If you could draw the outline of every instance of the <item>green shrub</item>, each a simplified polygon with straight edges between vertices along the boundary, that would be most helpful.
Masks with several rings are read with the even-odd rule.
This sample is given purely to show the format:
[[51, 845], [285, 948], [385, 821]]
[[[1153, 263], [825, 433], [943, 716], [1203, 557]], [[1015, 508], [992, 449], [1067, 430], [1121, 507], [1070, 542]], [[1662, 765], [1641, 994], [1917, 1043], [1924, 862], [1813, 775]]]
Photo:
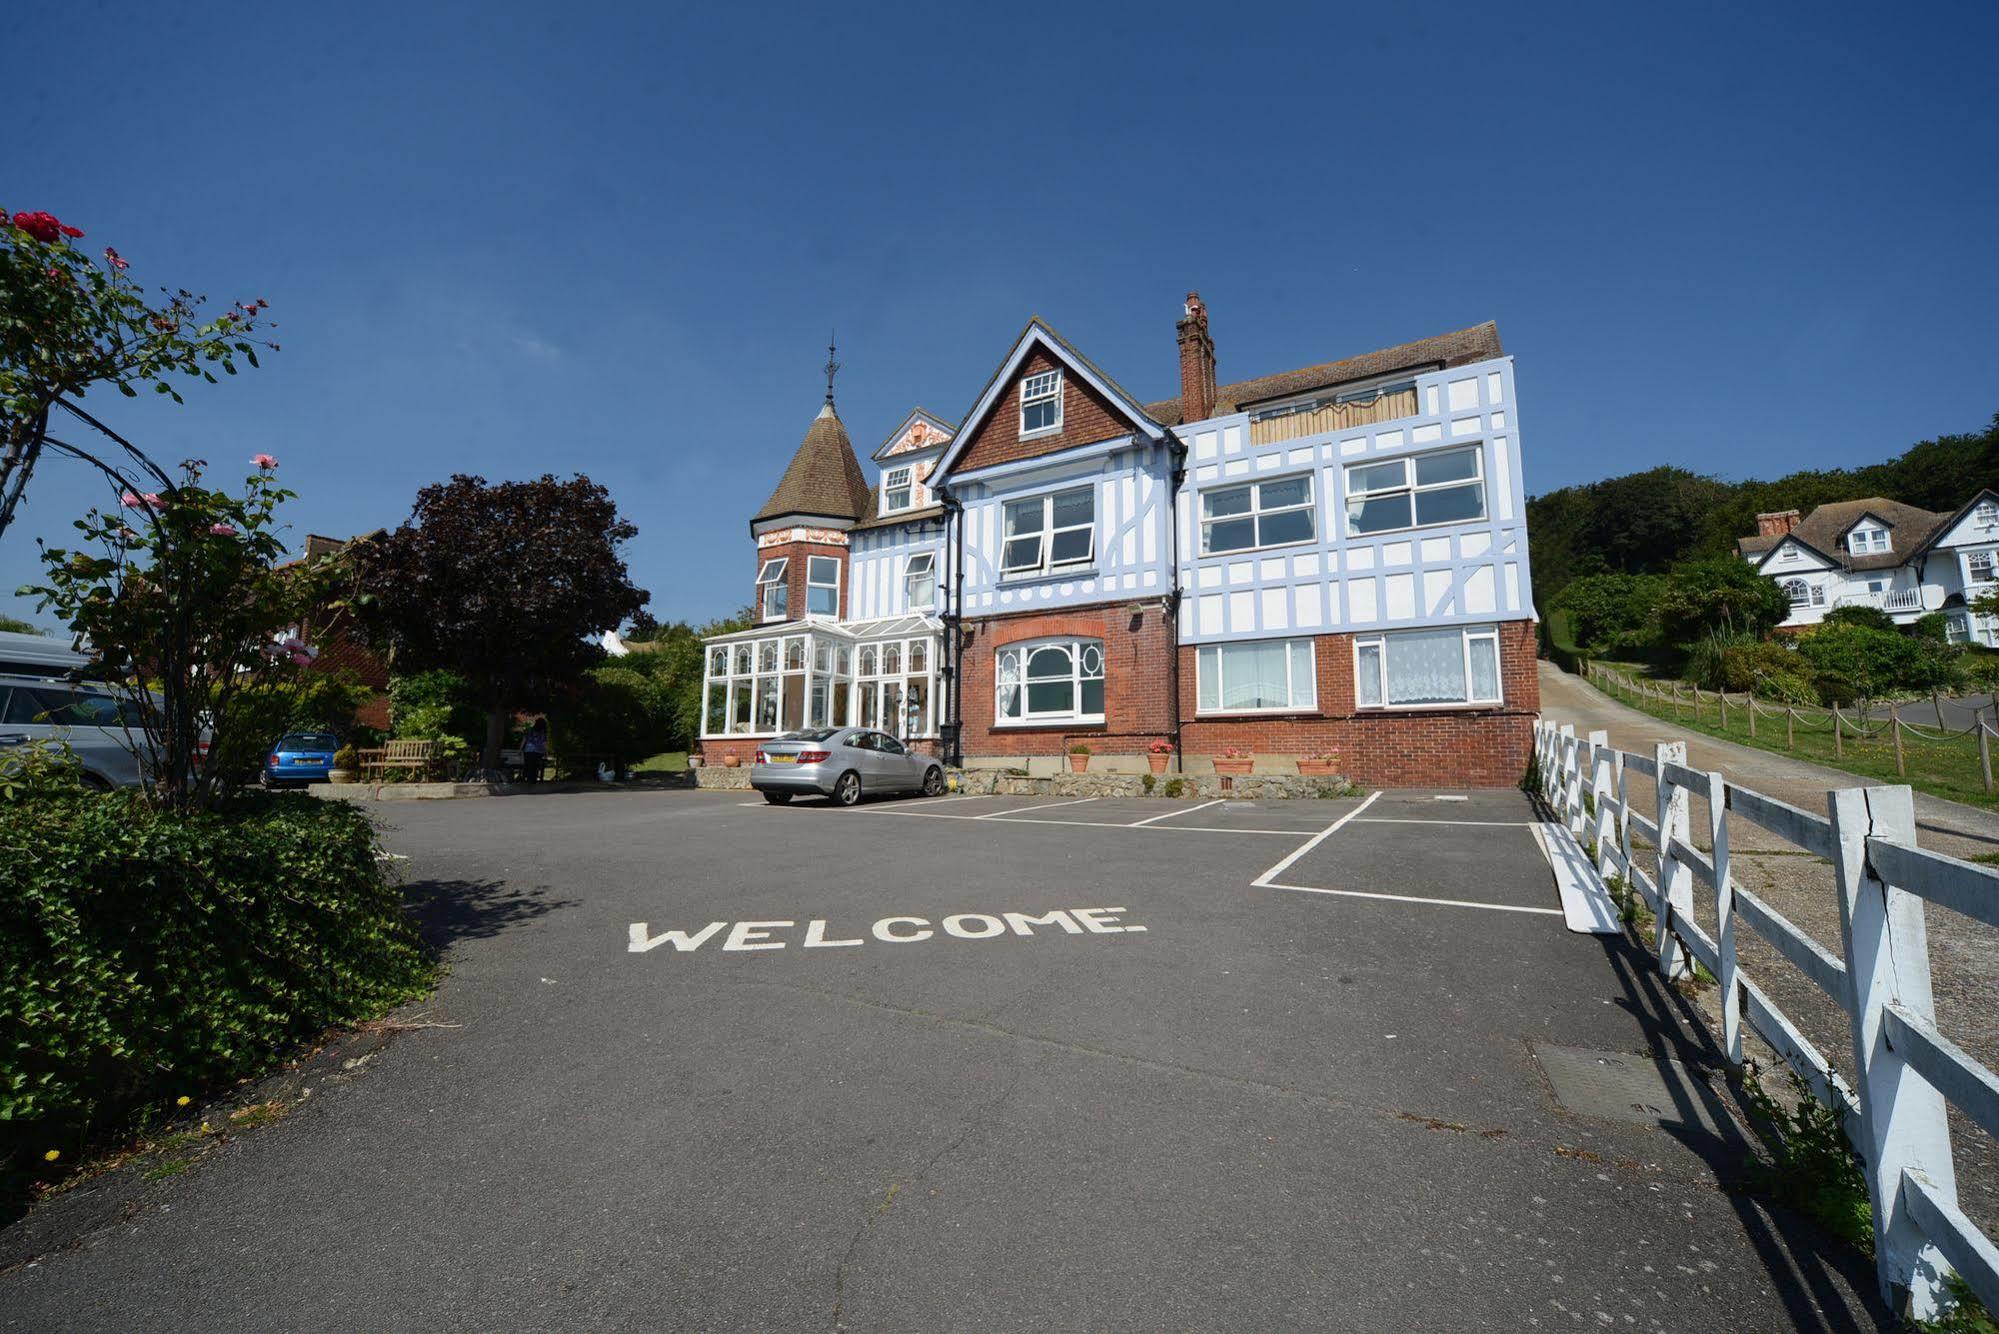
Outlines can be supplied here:
[[217, 772], [239, 780], [253, 776], [271, 746], [289, 730], [330, 731], [347, 738], [359, 708], [372, 697], [373, 691], [348, 676], [313, 671], [292, 682], [278, 681], [245, 688], [231, 703], [224, 732], [214, 740], [219, 750]]
[[0, 928], [0, 1174], [11, 1197], [52, 1148], [69, 1157], [89, 1134], [119, 1125], [138, 1110], [266, 1069], [279, 1051], [336, 1025], [372, 1018], [429, 988], [434, 969], [404, 912], [399, 891], [385, 880], [369, 819], [349, 804], [246, 795], [212, 813], [154, 813], [126, 792], [0, 803]]
[[1822, 626], [1846, 625], [1859, 626], [1888, 633], [1897, 633], [1897, 627], [1892, 617], [1880, 608], [1863, 605], [1847, 605], [1833, 608], [1824, 615], [1821, 621]]
[[583, 776], [594, 769], [595, 760], [570, 759], [590, 755], [607, 760], [622, 780], [632, 763], [671, 748], [677, 734], [675, 702], [667, 683], [657, 675], [631, 670], [621, 662], [592, 669], [552, 714], [551, 728], [558, 771], [564, 776]]
[[1661, 576], [1608, 573], [1585, 576], [1572, 581], [1552, 600], [1551, 609], [1565, 612], [1567, 638], [1578, 650], [1593, 657], [1636, 654], [1648, 648], [1655, 636], [1655, 608], [1666, 581]]
[[1824, 624], [1801, 638], [1799, 652], [1811, 666], [1821, 700], [1832, 705], [1871, 701], [1896, 692], [1958, 689], [1964, 678], [1956, 647], [1848, 621]]
[[358, 750], [353, 744], [341, 746], [335, 753], [332, 768], [351, 771], [359, 768]]
[[1141, 776], [1141, 782], [1142, 790], [1148, 795], [1152, 793], [1157, 783], [1157, 776], [1149, 772]]
[[1818, 698], [1812, 666], [1795, 649], [1777, 641], [1760, 641], [1741, 636], [1730, 639], [1716, 635], [1699, 645], [1689, 657], [1688, 678], [1707, 688], [1748, 694], [1785, 704], [1807, 705], [1816, 703]]
[[1691, 646], [1714, 631], [1761, 636], [1783, 622], [1791, 612], [1789, 599], [1775, 582], [1761, 575], [1747, 562], [1739, 558], [1727, 557], [1686, 563], [1671, 570], [1657, 596], [1655, 613], [1662, 634], [1669, 643]]
[[485, 743], [486, 715], [474, 699], [469, 681], [449, 670], [433, 670], [390, 679], [390, 731], [397, 739], [440, 740], [452, 736], [463, 740], [475, 751]]

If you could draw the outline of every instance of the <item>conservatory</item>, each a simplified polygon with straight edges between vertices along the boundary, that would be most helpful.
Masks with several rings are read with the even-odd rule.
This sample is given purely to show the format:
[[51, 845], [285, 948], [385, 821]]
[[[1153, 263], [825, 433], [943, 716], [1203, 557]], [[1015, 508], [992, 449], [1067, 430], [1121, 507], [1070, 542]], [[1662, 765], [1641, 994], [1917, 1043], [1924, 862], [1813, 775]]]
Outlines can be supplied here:
[[873, 621], [788, 623], [721, 635], [706, 641], [702, 739], [757, 738], [810, 727], [860, 726], [882, 730], [906, 741], [936, 737], [941, 621], [932, 616], [914, 615]]

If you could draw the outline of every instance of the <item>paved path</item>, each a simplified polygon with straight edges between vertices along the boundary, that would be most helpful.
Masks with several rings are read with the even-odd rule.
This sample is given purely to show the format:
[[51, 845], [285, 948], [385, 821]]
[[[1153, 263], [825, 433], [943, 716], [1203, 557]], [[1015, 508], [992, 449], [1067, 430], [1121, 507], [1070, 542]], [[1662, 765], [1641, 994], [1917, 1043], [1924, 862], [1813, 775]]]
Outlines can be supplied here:
[[1714, 1053], [1692, 1013], [1623, 939], [1567, 933], [1520, 792], [1271, 803], [999, 798], [769, 808], [728, 793], [532, 795], [382, 811], [452, 970], [423, 1013], [446, 1027], [404, 1033], [358, 1070], [321, 1077], [291, 1114], [161, 1181], [114, 1173], [0, 1235], [0, 1330], [1046, 1330], [1875, 1329], [1871, 1274], [1802, 1223], [1723, 1185], [1744, 1147], [1707, 1081], [1684, 1077], [1639, 1096], [1608, 1086], [1604, 1070], [1652, 1071], [1651, 1053], [1711, 1069]]

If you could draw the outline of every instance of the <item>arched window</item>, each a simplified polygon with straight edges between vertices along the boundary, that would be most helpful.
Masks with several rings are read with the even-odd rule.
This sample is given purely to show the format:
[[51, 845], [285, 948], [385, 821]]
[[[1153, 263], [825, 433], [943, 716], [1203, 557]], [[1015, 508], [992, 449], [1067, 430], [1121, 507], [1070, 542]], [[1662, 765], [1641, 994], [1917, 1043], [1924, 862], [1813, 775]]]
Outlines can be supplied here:
[[1100, 639], [1042, 641], [1003, 647], [996, 653], [996, 716], [999, 723], [1102, 722], [1104, 715], [1104, 649]]

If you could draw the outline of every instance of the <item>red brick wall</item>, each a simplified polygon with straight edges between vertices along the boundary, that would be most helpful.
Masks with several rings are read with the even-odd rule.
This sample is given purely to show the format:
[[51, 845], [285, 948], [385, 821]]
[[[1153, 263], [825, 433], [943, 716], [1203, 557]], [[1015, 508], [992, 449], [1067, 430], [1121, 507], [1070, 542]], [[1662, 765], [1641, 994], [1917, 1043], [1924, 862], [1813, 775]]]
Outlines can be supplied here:
[[389, 720], [389, 704], [387, 690], [389, 675], [386, 665], [349, 631], [343, 617], [337, 615], [323, 624], [305, 627], [304, 638], [318, 650], [314, 663], [315, 670], [347, 675], [372, 689], [375, 693], [357, 712], [357, 722], [364, 726], [387, 728]]
[[[1153, 741], [1171, 736], [1170, 633], [1154, 598], [1135, 613], [1127, 603], [971, 620], [963, 664], [963, 752], [968, 756], [1065, 754], [1071, 741], [1086, 741], [1099, 754], [1142, 754]], [[994, 727], [996, 649], [1025, 640], [1071, 636], [1103, 640], [1105, 653], [1105, 723], [1093, 726], [1068, 723], [1026, 727]]]
[[[1135, 427], [1128, 417], [1077, 377], [1071, 370], [1037, 347], [1006, 386], [996, 406], [968, 444], [953, 471], [964, 471], [1036, 456], [1132, 433]], [[1023, 441], [1019, 438], [1019, 381], [1025, 377], [1061, 367], [1063, 374], [1063, 424], [1060, 432]]]
[[[739, 768], [753, 765], [756, 748], [769, 738], [702, 739], [695, 744], [694, 753], [700, 755], [705, 765], [723, 767], [727, 756], [734, 755], [739, 759]], [[933, 756], [939, 753], [935, 740], [921, 739], [907, 744], [912, 751]]]
[[847, 618], [849, 598], [849, 548], [843, 545], [813, 542], [790, 542], [759, 549], [752, 573], [752, 604], [761, 624], [761, 589], [754, 584], [755, 575], [766, 561], [781, 557], [789, 559], [784, 576], [787, 588], [787, 621], [803, 621], [806, 616], [809, 558], [814, 556], [835, 558], [841, 566], [838, 611], [839, 619]]

